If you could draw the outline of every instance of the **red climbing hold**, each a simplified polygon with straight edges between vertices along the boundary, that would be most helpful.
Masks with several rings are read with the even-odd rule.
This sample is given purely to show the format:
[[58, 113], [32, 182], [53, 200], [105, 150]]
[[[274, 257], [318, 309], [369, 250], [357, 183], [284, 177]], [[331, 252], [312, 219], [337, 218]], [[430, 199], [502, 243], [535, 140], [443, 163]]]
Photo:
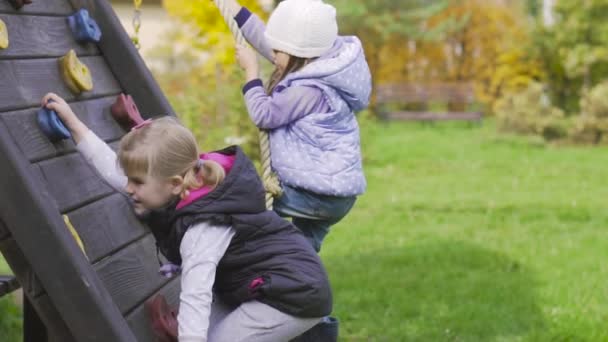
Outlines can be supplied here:
[[123, 126], [126, 130], [129, 130], [135, 126], [142, 123], [144, 121], [135, 103], [130, 95], [120, 94], [113, 105], [111, 107], [111, 112], [116, 121]]
[[163, 295], [159, 294], [145, 302], [145, 307], [151, 320], [153, 330], [157, 338], [158, 342], [178, 342], [178, 331], [177, 312], [170, 307]]
[[17, 10], [22, 8], [24, 5], [33, 3], [32, 2], [32, 0], [9, 0], [9, 1]]

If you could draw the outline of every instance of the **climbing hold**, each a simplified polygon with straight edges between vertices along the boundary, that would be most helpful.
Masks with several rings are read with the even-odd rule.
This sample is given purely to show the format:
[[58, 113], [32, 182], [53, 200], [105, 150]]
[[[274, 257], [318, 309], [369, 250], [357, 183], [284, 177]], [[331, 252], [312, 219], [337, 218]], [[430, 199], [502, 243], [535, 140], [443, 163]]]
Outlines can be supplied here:
[[47, 137], [53, 142], [55, 142], [66, 139], [71, 138], [71, 134], [60, 119], [55, 111], [42, 107], [37, 113], [37, 118], [38, 124], [40, 128]]
[[129, 130], [134, 127], [140, 124], [144, 121], [135, 103], [130, 95], [120, 94], [117, 98], [115, 102], [111, 107], [111, 112], [116, 121], [123, 126], [124, 129]]
[[89, 42], [96, 43], [100, 41], [101, 37], [101, 32], [99, 27], [94, 19], [90, 18], [88, 10], [83, 8], [79, 10], [73, 15], [68, 17], [68, 23], [75, 37], [78, 42]]
[[157, 294], [156, 296], [146, 301], [144, 305], [151, 320], [153, 330], [159, 342], [178, 342], [178, 332], [177, 311], [170, 307], [163, 295]]
[[88, 259], [88, 257], [85, 251], [83, 242], [82, 241], [76, 230], [73, 226], [68, 216], [66, 215], [62, 215], [64, 220], [64, 222], [75, 240], [75, 241], [80, 248], [87, 259]]
[[32, 0], [9, 0], [9, 1], [13, 6], [14, 8], [18, 10], [22, 8], [24, 5], [33, 3], [32, 2]]
[[4, 49], [8, 48], [9, 44], [8, 30], [6, 25], [0, 18], [0, 49]]
[[84, 91], [89, 91], [93, 89], [93, 84], [90, 72], [86, 65], [79, 60], [74, 50], [70, 50], [65, 56], [59, 59], [60, 70], [63, 78], [70, 90], [77, 94], [79, 94]]

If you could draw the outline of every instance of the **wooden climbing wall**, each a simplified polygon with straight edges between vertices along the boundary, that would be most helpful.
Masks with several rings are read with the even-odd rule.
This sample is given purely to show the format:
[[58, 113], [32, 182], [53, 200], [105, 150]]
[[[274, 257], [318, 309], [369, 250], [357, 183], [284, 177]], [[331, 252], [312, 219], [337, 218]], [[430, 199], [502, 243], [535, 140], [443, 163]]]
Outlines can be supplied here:
[[[154, 341], [143, 306], [144, 300], [157, 293], [163, 293], [172, 304], [177, 304], [179, 288], [178, 278], [169, 280], [159, 276], [153, 237], [133, 215], [125, 198], [106, 185], [77, 152], [71, 140], [52, 144], [38, 128], [35, 117], [43, 95], [51, 90], [65, 98], [80, 118], [104, 140], [114, 147], [125, 132], [110, 116], [109, 107], [120, 92], [132, 95], [143, 116], [174, 115], [173, 111], [141, 59], [106, 0], [37, 0], [16, 11], [7, 0], [0, 0], [0, 19], [6, 23], [9, 33], [10, 47], [0, 51], [0, 190], [0, 250], [13, 270], [25, 293], [47, 328], [48, 341]], [[94, 89], [77, 96], [71, 93], [60, 76], [57, 59], [73, 48], [80, 58], [89, 68], [93, 77]], [[65, 18], [79, 8], [87, 8], [100, 27], [103, 35], [100, 44], [78, 44], [72, 36]], [[83, 241], [88, 259], [82, 253], [62, 220], [61, 214], [67, 214]]]

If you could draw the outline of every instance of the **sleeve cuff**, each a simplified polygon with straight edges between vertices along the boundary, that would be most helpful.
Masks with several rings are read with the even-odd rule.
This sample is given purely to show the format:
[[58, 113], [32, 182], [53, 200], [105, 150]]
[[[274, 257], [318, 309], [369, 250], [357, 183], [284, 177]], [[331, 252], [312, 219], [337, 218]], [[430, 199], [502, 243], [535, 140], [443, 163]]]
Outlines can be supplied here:
[[245, 7], [241, 7], [240, 11], [237, 14], [234, 18], [237, 23], [238, 27], [241, 28], [251, 16], [253, 14]]
[[260, 86], [258, 87], [263, 87], [263, 83], [261, 79], [257, 78], [248, 82], [243, 86], [242, 93], [245, 94], [251, 89]]
[[195, 336], [184, 336], [180, 335], [179, 338], [179, 342], [206, 342], [207, 339], [205, 337]]

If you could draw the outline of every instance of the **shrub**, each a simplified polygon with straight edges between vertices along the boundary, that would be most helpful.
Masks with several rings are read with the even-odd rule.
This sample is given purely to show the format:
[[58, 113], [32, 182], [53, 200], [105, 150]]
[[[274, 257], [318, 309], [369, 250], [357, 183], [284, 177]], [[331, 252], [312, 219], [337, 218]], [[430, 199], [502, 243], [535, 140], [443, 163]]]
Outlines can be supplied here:
[[597, 144], [608, 144], [608, 81], [605, 81], [593, 87], [590, 91], [583, 92], [580, 102], [581, 114], [576, 120], [573, 128], [571, 131], [571, 137], [575, 142]]
[[542, 84], [534, 82], [522, 91], [511, 93], [504, 96], [497, 101], [494, 109], [498, 122], [499, 129], [522, 134], [530, 134], [539, 135], [548, 140], [558, 139], [564, 137], [567, 133], [567, 123], [564, 119], [564, 114], [562, 110], [551, 105], [549, 98], [546, 93]]

